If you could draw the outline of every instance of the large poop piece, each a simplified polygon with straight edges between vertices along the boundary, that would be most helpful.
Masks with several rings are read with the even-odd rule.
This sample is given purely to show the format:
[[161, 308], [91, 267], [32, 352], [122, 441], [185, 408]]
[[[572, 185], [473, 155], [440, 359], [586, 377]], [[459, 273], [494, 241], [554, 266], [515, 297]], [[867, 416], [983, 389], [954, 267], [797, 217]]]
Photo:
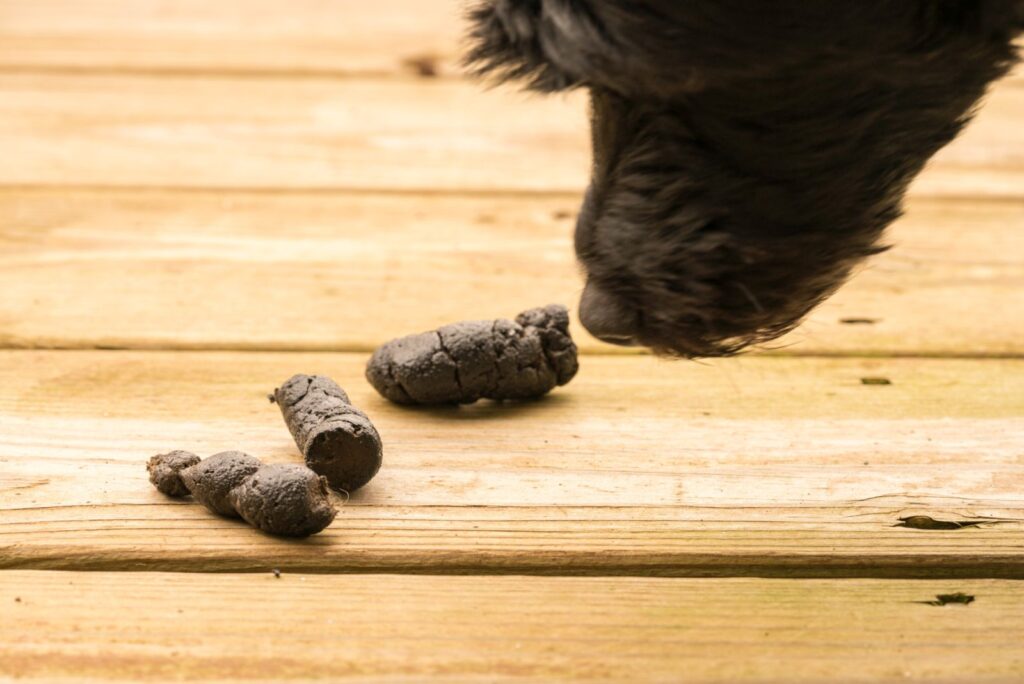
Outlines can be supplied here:
[[438, 404], [471, 403], [483, 398], [497, 400], [525, 399], [539, 397], [570, 381], [578, 370], [577, 349], [569, 334], [569, 316], [566, 308], [558, 304], [524, 311], [515, 320], [467, 321], [444, 326], [435, 331], [412, 335], [390, 341], [376, 350], [369, 361], [366, 371], [366, 378], [383, 397], [400, 404]]
[[331, 502], [325, 479], [304, 466], [296, 464], [274, 464], [264, 466], [229, 492], [228, 498], [240, 517], [253, 526], [262, 530], [287, 530], [290, 536], [304, 537], [319, 532], [335, 518], [335, 510]]
[[176, 451], [151, 457], [147, 465], [151, 480], [160, 492], [173, 496], [185, 496], [191, 493], [196, 500], [214, 512], [227, 517], [239, 517], [258, 529], [278, 536], [305, 537], [323, 530], [333, 521], [336, 511], [329, 494], [326, 480], [301, 465], [263, 465], [256, 458], [240, 452], [224, 452], [202, 460], [187, 452]]
[[339, 491], [352, 492], [366, 484], [376, 475], [382, 464], [382, 446], [380, 437], [367, 415], [354, 407], [345, 391], [328, 377], [316, 375], [295, 375], [275, 390], [271, 398], [279, 406], [286, 424], [310, 469], [326, 478], [331, 487]]

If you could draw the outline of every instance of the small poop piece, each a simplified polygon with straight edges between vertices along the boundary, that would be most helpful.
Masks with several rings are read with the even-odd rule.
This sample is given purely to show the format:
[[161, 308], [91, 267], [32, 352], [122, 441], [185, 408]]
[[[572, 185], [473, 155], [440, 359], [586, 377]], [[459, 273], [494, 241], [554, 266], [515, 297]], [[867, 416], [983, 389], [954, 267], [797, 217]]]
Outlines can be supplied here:
[[412, 335], [387, 342], [373, 353], [366, 370], [366, 378], [382, 396], [398, 404], [440, 404], [471, 403], [481, 399], [505, 400], [537, 398], [570, 381], [578, 370], [577, 349], [568, 331], [569, 318], [567, 309], [559, 304], [524, 311], [515, 320], [467, 321], [446, 325], [434, 331]]
[[323, 530], [333, 521], [336, 511], [329, 495], [326, 480], [301, 465], [284, 464], [264, 465], [257, 459], [241, 452], [223, 452], [202, 460], [187, 452], [176, 451], [151, 457], [147, 465], [151, 480], [160, 492], [177, 497], [189, 494], [212, 511], [227, 517], [239, 517], [258, 529], [274, 535], [293, 537], [305, 537]]
[[200, 463], [200, 458], [191, 452], [177, 450], [154, 456], [150, 459], [147, 465], [150, 480], [157, 490], [166, 495], [173, 497], [183, 497], [189, 495], [189, 490], [180, 478], [180, 471]]
[[382, 464], [382, 446], [380, 437], [367, 415], [354, 407], [345, 391], [328, 377], [317, 375], [295, 375], [274, 391], [270, 400], [278, 404], [287, 425], [309, 468], [326, 478], [329, 485], [334, 489], [350, 493], [366, 484], [376, 475]]

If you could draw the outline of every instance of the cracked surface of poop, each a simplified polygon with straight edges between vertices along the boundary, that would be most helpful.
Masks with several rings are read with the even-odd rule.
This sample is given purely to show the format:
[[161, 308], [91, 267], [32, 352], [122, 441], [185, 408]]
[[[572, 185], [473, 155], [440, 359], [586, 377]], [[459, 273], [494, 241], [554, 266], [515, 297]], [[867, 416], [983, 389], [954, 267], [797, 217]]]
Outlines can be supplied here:
[[202, 504], [212, 511], [227, 517], [239, 517], [228, 499], [229, 492], [258, 470], [262, 464], [258, 459], [242, 452], [228, 451], [213, 455], [180, 472], [181, 480], [197, 502]]
[[371, 385], [384, 397], [398, 404], [468, 404], [480, 399], [509, 400], [537, 398], [570, 381], [578, 370], [577, 349], [570, 336], [568, 310], [559, 304], [524, 311], [515, 320], [467, 321], [450, 324], [435, 330], [392, 340], [376, 350], [367, 365], [366, 376]]
[[271, 398], [279, 407], [286, 424], [310, 469], [326, 478], [332, 488], [350, 493], [367, 484], [378, 472], [382, 463], [382, 444], [379, 434], [366, 414], [353, 406], [346, 392], [330, 378], [320, 375], [300, 375], [292, 377], [275, 390]]

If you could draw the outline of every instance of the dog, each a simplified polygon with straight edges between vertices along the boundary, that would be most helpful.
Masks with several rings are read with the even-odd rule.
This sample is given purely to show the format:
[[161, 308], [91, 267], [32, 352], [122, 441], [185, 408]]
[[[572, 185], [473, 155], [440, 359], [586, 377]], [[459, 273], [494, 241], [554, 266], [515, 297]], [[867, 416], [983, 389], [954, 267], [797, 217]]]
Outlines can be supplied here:
[[542, 94], [584, 88], [590, 92], [593, 170], [577, 223], [574, 248], [587, 278], [579, 306], [581, 322], [595, 336], [611, 343], [646, 346], [661, 354], [688, 358], [730, 355], [785, 334], [848, 279], [855, 265], [887, 248], [881, 242], [885, 228], [900, 215], [904, 191], [929, 158], [958, 135], [992, 82], [1007, 74], [1018, 58], [1012, 41], [1024, 31], [1024, 0], [485, 0], [470, 7], [466, 64], [473, 75], [494, 82], [514, 81]]

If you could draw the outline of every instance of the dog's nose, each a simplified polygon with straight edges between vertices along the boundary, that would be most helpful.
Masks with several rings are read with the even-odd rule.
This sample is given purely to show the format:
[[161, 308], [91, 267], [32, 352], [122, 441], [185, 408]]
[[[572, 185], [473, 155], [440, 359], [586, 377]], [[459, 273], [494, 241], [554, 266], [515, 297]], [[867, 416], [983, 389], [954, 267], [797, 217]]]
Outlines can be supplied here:
[[582, 294], [579, 307], [580, 323], [593, 335], [604, 342], [625, 346], [633, 346], [638, 344], [636, 337], [639, 331], [639, 313], [625, 305], [616, 298], [589, 280]]

